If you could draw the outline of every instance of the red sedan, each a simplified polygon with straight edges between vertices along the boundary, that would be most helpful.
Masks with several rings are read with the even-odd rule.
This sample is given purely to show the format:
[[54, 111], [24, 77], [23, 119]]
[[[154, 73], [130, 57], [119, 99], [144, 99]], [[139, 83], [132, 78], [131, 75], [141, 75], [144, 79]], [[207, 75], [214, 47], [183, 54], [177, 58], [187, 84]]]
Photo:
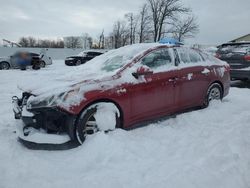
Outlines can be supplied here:
[[18, 125], [19, 133], [19, 137], [23, 140], [38, 143], [47, 143], [60, 144], [72, 140], [82, 144], [87, 136], [98, 131], [108, 131], [117, 128], [121, 128], [125, 129], [132, 128], [146, 121], [152, 120], [191, 108], [196, 107], [206, 107], [211, 100], [220, 100], [228, 94], [230, 85], [230, 68], [228, 64], [204, 53], [193, 49], [179, 46], [172, 46], [153, 43], [155, 44], [139, 44], [123, 47], [109, 52], [96, 58], [81, 66], [78, 69], [66, 74], [63, 82], [51, 83], [47, 88], [35, 90], [30, 89], [25, 91], [21, 99], [14, 97], [13, 99], [15, 118], [23, 121]]

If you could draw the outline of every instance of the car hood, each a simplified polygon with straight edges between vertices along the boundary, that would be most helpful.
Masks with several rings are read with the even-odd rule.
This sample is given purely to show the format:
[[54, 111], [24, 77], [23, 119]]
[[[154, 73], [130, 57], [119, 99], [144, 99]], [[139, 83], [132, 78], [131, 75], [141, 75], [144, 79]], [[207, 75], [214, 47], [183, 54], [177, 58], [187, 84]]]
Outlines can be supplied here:
[[0, 57], [0, 60], [9, 60], [9, 58], [7, 57]]
[[[21, 91], [30, 93], [33, 95], [38, 96], [45, 95], [43, 96], [55, 95], [72, 90], [78, 88], [88, 87], [91, 86], [95, 85], [99, 85], [103, 82], [113, 81], [113, 76], [107, 76], [102, 78], [96, 79], [92, 78], [91, 80], [90, 76], [92, 77], [93, 75], [89, 75], [89, 78], [87, 77], [80, 80], [63, 79], [60, 78], [54, 79], [39, 83], [32, 83], [28, 85], [25, 85], [19, 84], [18, 87]], [[97, 77], [97, 76], [98, 75], [94, 76]]]

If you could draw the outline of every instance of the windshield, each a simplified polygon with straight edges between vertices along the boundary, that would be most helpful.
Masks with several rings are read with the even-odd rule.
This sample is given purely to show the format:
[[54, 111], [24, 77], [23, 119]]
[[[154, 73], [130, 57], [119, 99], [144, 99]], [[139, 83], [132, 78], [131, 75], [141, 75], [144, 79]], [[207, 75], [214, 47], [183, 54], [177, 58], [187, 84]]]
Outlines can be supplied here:
[[116, 70], [122, 67], [123, 64], [122, 63], [123, 57], [121, 56], [114, 56], [114, 57], [107, 60], [103, 63], [102, 70], [103, 70], [107, 72], [111, 72]]
[[86, 56], [87, 52], [79, 52], [81, 53], [77, 54], [77, 56]]
[[142, 53], [148, 49], [160, 45], [158, 44], [153, 43], [150, 43], [146, 44], [138, 44], [122, 47], [118, 49], [112, 50], [89, 61], [85, 64], [80, 67], [83, 69], [88, 68], [92, 68], [99, 73], [105, 74], [106, 73], [116, 72], [126, 65], [127, 63], [131, 62], [133, 58]]

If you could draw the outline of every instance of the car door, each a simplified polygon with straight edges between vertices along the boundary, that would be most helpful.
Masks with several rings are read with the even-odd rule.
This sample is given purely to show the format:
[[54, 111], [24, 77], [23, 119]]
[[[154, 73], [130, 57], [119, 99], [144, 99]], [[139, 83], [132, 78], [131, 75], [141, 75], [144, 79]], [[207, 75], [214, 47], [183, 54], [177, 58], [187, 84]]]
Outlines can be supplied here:
[[176, 69], [170, 50], [166, 48], [153, 51], [147, 55], [139, 62], [138, 62], [140, 66], [145, 66], [149, 68], [154, 73], [146, 75], [142, 78], [137, 78], [142, 80], [130, 87], [131, 97], [131, 117], [133, 122], [150, 119], [166, 114], [170, 112], [174, 109], [175, 99], [175, 89], [173, 81], [176, 76]]
[[18, 61], [19, 55], [21, 53], [15, 53], [14, 55], [10, 56], [10, 62], [13, 68], [15, 68], [19, 67]]
[[209, 76], [209, 67], [204, 66], [204, 61], [200, 54], [194, 50], [182, 47], [178, 47], [180, 48], [176, 48], [176, 50], [179, 56], [180, 60], [180, 64], [178, 65], [179, 69], [179, 76], [177, 84], [178, 92], [177, 101], [178, 105], [181, 109], [186, 108], [187, 108], [199, 105], [204, 101], [204, 97], [205, 93], [206, 92], [210, 81]]

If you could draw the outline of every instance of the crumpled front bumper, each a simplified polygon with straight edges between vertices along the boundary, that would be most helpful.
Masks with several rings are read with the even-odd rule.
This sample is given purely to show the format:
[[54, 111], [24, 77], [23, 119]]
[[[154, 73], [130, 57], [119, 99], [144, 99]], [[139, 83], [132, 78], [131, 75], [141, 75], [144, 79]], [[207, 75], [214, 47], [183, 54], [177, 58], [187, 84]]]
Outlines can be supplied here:
[[35, 143], [40, 144], [62, 144], [70, 141], [71, 140], [69, 136], [66, 134], [50, 134], [46, 133], [46, 131], [42, 129], [36, 129], [32, 127], [26, 127], [26, 126], [23, 121], [19, 121], [16, 125], [17, 134], [19, 138], [26, 141]]
[[[13, 110], [15, 117], [15, 119], [19, 119], [16, 124], [17, 130], [17, 134], [19, 138], [23, 144], [32, 149], [39, 149], [38, 145], [42, 146], [41, 150], [42, 149], [52, 149], [58, 150], [55, 146], [59, 146], [59, 150], [61, 149], [67, 149], [72, 148], [75, 143], [72, 145], [74, 141], [74, 123], [76, 119], [76, 116], [68, 114], [56, 108], [44, 108], [28, 111], [27, 112], [26, 105], [27, 100], [23, 95], [22, 99], [18, 99], [17, 97], [13, 97]], [[33, 146], [38, 148], [31, 148]]]

